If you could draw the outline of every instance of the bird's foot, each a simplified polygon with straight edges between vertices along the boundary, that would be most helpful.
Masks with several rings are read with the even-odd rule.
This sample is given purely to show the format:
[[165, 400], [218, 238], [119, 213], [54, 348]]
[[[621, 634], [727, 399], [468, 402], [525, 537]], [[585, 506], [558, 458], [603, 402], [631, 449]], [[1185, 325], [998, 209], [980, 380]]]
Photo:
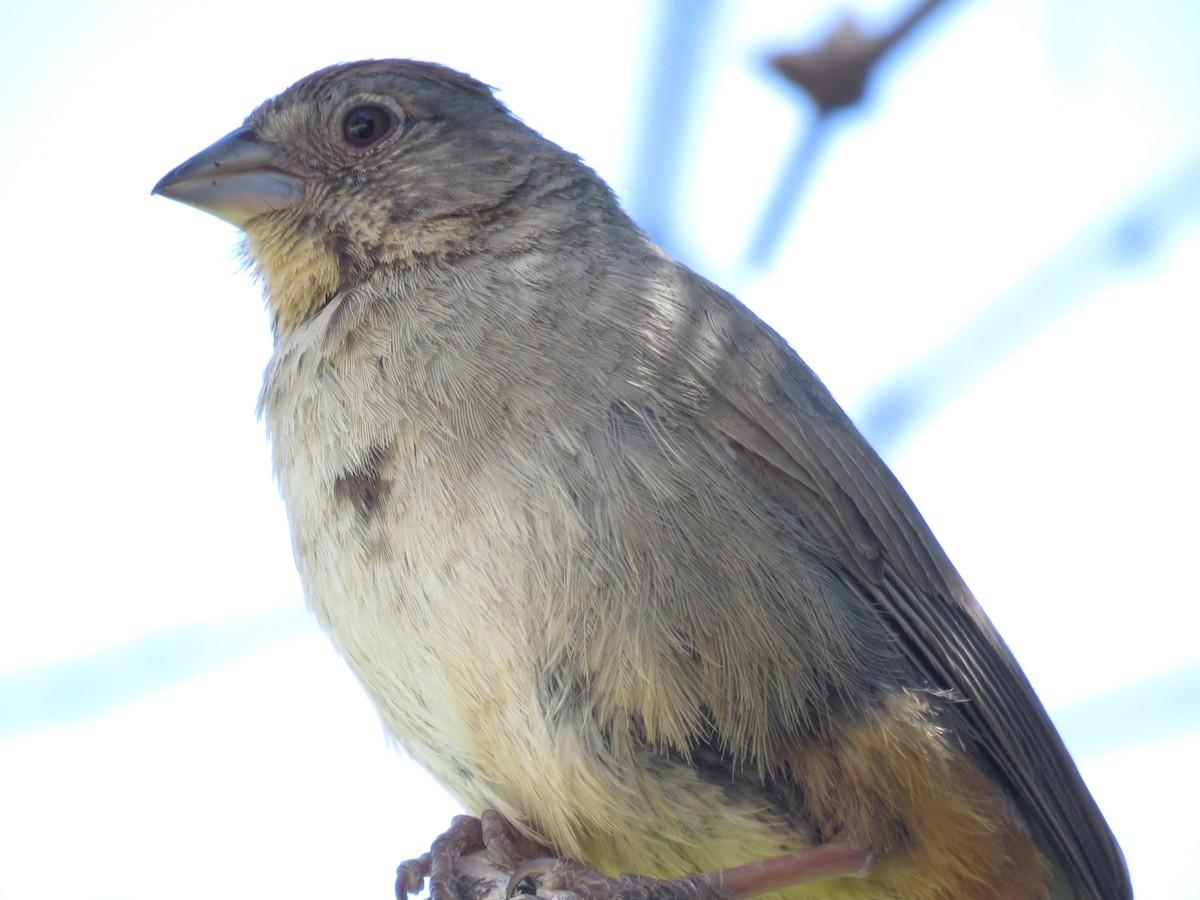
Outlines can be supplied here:
[[718, 892], [705, 875], [666, 880], [628, 874], [608, 877], [571, 860], [546, 858], [527, 862], [518, 867], [509, 882], [506, 896], [510, 898], [538, 894], [544, 891], [564, 892], [590, 900], [728, 900], [730, 895]]
[[457, 864], [462, 857], [484, 850], [491, 861], [506, 871], [512, 871], [526, 860], [546, 855], [550, 850], [518, 832], [499, 812], [486, 809], [479, 818], [465, 815], [455, 816], [447, 830], [433, 841], [429, 851], [416, 858], [405, 861], [398, 866], [395, 889], [397, 900], [406, 900], [407, 895], [421, 892], [428, 877], [431, 900], [457, 900], [459, 895], [454, 888]]
[[529, 860], [545, 857], [554, 851], [520, 832], [499, 812], [490, 809], [484, 811], [480, 818], [483, 846], [491, 860], [506, 871], [513, 871], [521, 864]]
[[866, 875], [872, 867], [873, 859], [870, 853], [839, 841], [835, 841], [764, 860], [694, 876], [665, 880], [633, 875], [622, 875], [610, 878], [573, 861], [558, 859], [538, 859], [519, 865], [508, 884], [507, 897], [525, 893], [536, 893], [539, 888], [569, 892], [589, 900], [739, 900], [798, 884], [825, 878]]
[[461, 857], [483, 848], [484, 844], [481, 819], [471, 816], [460, 815], [455, 817], [446, 831], [433, 840], [429, 851], [416, 858], [401, 863], [397, 869], [395, 892], [397, 900], [406, 900], [407, 896], [421, 891], [428, 877], [430, 884], [430, 897], [439, 900], [449, 900], [454, 896], [452, 889], [455, 865]]

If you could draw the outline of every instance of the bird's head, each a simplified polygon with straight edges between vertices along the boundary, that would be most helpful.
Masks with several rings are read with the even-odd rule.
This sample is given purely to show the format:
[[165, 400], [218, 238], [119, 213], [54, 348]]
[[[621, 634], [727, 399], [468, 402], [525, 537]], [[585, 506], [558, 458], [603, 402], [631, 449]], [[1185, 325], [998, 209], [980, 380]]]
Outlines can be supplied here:
[[511, 116], [486, 85], [443, 66], [398, 60], [342, 64], [313, 73], [251, 113], [242, 126], [170, 172], [154, 187], [154, 192], [207, 211], [239, 227], [246, 233], [246, 255], [263, 280], [276, 327], [290, 327], [312, 315], [341, 290], [358, 283], [382, 267], [411, 266], [469, 251], [483, 224], [504, 215], [506, 205], [551, 158], [562, 164], [565, 153]]

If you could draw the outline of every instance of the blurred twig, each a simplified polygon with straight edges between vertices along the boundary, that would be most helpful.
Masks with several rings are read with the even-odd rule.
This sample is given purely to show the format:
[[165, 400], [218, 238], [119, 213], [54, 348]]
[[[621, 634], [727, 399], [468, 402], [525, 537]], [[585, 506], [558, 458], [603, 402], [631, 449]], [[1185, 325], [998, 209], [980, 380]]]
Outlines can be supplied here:
[[816, 110], [816, 117], [793, 151], [762, 216], [747, 251], [747, 262], [759, 268], [771, 262], [778, 248], [779, 240], [810, 176], [828, 133], [830, 119], [837, 112], [857, 106], [866, 94], [869, 80], [883, 59], [947, 0], [921, 0], [888, 31], [873, 37], [866, 35], [856, 20], [847, 13], [821, 43], [812, 48], [775, 54], [768, 59], [770, 66], [807, 96]]
[[315, 632], [315, 623], [300, 605], [232, 620], [181, 625], [150, 633], [98, 651], [59, 662], [21, 670], [0, 677], [0, 741], [48, 728], [68, 727], [105, 715], [123, 706], [288, 639]]
[[1200, 692], [1200, 663], [1193, 663], [1114, 688], [1096, 696], [1077, 701], [1052, 711], [1052, 718], [1073, 752], [1081, 757], [1089, 757], [1174, 739], [1200, 731], [1200, 706], [1194, 700]]
[[637, 160], [636, 180], [631, 196], [625, 199], [635, 218], [654, 240], [678, 258], [688, 258], [676, 228], [679, 190], [686, 170], [681, 160], [688, 148], [689, 124], [700, 97], [697, 82], [708, 58], [705, 48], [711, 40], [721, 0], [673, 0], [664, 6], [660, 28], [652, 58], [652, 72], [645, 97], [637, 148], [632, 157]]
[[1111, 213], [1099, 218], [1038, 265], [1009, 290], [991, 302], [942, 344], [908, 367], [881, 380], [854, 420], [876, 449], [885, 456], [894, 452], [912, 433], [1016, 349], [1117, 278], [1180, 237], [1200, 216], [1200, 155], [1193, 156], [1119, 203]]

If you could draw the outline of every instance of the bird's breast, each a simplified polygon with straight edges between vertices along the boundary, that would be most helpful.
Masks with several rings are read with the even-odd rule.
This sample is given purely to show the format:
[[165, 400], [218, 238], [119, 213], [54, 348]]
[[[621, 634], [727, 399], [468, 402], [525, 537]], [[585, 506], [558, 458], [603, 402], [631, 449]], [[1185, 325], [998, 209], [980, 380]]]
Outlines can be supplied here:
[[[546, 474], [519, 452], [524, 442], [502, 396], [459, 378], [429, 344], [403, 347], [362, 327], [353, 339], [297, 341], [278, 350], [265, 384], [261, 408], [270, 430], [277, 473], [291, 523], [295, 554], [310, 608], [373, 699], [388, 730], [472, 811], [494, 806], [519, 822], [528, 822], [546, 798], [562, 794], [580, 766], [568, 749], [550, 737], [539, 707], [529, 624], [531, 605], [552, 605], [554, 585], [532, 549], [570, 541], [575, 528], [564, 506], [546, 501]], [[401, 368], [439, 378], [438, 384], [405, 382]]]

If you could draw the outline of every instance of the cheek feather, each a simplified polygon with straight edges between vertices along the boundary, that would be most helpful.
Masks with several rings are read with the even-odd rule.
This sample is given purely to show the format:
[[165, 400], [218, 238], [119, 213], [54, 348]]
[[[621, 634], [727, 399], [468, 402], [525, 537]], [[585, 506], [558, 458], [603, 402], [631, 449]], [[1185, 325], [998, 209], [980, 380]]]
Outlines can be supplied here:
[[276, 333], [286, 333], [299, 327], [321, 311], [338, 293], [364, 284], [381, 270], [412, 270], [465, 253], [473, 235], [473, 221], [466, 217], [451, 217], [404, 225], [392, 221], [372, 227], [381, 210], [363, 205], [358, 221], [348, 217], [343, 221], [354, 224], [326, 225], [319, 238], [306, 228], [250, 227], [242, 249], [253, 270], [263, 280], [268, 308]]

